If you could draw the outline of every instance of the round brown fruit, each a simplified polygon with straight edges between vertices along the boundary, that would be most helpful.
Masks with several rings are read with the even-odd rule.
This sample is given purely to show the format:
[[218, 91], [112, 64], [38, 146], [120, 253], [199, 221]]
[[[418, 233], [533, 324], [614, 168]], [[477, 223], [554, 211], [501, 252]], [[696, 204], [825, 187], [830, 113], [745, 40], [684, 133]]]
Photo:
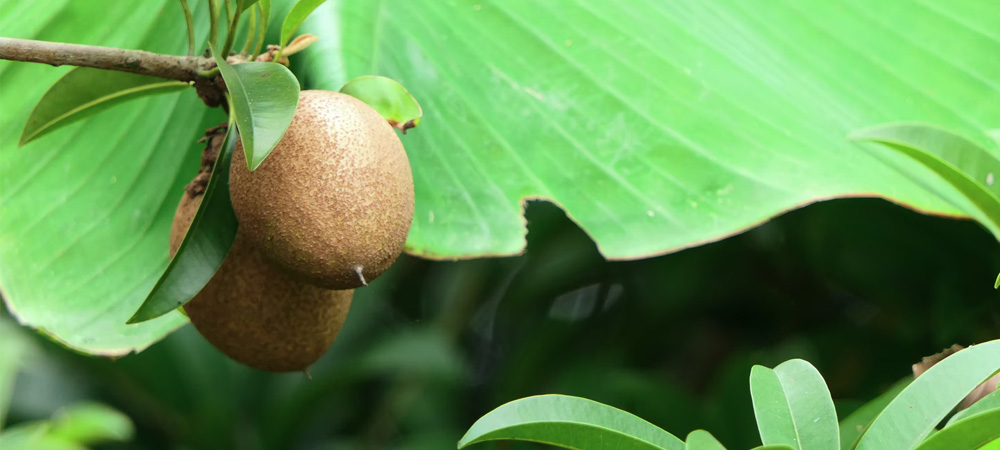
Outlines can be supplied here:
[[[276, 372], [303, 371], [323, 355], [339, 333], [346, 319], [354, 290], [330, 290], [311, 285], [290, 277], [263, 258], [243, 234], [238, 231], [234, 244], [221, 267], [209, 282], [184, 308], [193, 325], [213, 345], [234, 360], [258, 369]], [[193, 197], [185, 193], [175, 215], [170, 242], [171, 258], [179, 246], [201, 201], [201, 196]]]
[[249, 172], [241, 141], [237, 143], [230, 170], [231, 199], [242, 232], [265, 257], [301, 280], [331, 289], [357, 288], [376, 278], [394, 262], [402, 251], [413, 218], [414, 202], [413, 180], [407, 156], [396, 133], [381, 115], [363, 102], [347, 95], [326, 91], [302, 91], [293, 121], [281, 141], [255, 171]]

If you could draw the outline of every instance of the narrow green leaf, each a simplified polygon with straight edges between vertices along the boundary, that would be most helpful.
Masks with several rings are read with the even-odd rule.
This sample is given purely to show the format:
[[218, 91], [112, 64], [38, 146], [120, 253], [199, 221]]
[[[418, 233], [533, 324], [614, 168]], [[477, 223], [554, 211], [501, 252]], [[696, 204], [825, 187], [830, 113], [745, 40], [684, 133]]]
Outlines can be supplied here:
[[995, 282], [995, 289], [1000, 289], [1000, 274], [998, 274], [998, 276]]
[[283, 48], [289, 41], [293, 34], [309, 14], [324, 2], [326, 0], [299, 0], [291, 9], [287, 15], [283, 23], [280, 36], [280, 46]]
[[913, 124], [887, 124], [855, 131], [849, 137], [854, 140], [864, 140], [878, 142], [902, 153], [926, 166], [952, 185], [975, 205], [978, 211], [966, 211], [976, 218], [1000, 240], [1000, 161], [986, 150], [962, 137], [945, 130], [925, 125]]
[[994, 410], [969, 417], [954, 424], [934, 434], [921, 443], [915, 450], [973, 450], [978, 449], [1000, 437], [1000, 410]]
[[339, 92], [358, 98], [380, 113], [391, 125], [404, 133], [409, 129], [419, 125], [422, 115], [422, 109], [416, 100], [401, 83], [386, 77], [370, 75], [352, 79], [341, 88]]
[[253, 171], [263, 162], [284, 135], [293, 118], [299, 97], [299, 83], [293, 74], [283, 65], [271, 62], [253, 62], [230, 65], [217, 55], [214, 55], [231, 97], [233, 107], [232, 114], [241, 138], [249, 170]]
[[897, 382], [885, 392], [877, 397], [873, 400], [863, 405], [853, 412], [840, 422], [840, 440], [842, 450], [850, 450], [854, 449], [863, 433], [870, 425], [871, 423], [894, 398], [913, 381], [912, 375], [903, 378]]
[[925, 124], [911, 123], [895, 123], [882, 125], [853, 132], [851, 138], [872, 140], [917, 148], [935, 155], [956, 168], [977, 182], [986, 186], [987, 190], [1000, 197], [1000, 160], [990, 151], [963, 137], [941, 128]]
[[241, 13], [246, 11], [252, 7], [261, 0], [245, 0], [243, 4], [243, 8], [241, 9]]
[[229, 189], [229, 168], [236, 139], [234, 127], [230, 125], [227, 136], [216, 162], [202, 201], [186, 235], [176, 254], [144, 302], [127, 323], [132, 324], [152, 319], [178, 308], [195, 296], [214, 275], [224, 260], [235, 238], [238, 224], [230, 202]]
[[725, 450], [725, 448], [710, 432], [703, 430], [695, 430], [688, 434], [686, 441], [686, 450]]
[[459, 441], [458, 447], [463, 448], [479, 442], [502, 440], [519, 440], [543, 443], [567, 448], [595, 450], [628, 448], [638, 450], [649, 449], [685, 450], [685, 444], [673, 435], [634, 415], [610, 406], [582, 398], [562, 395], [541, 395], [519, 399], [503, 405], [480, 418]]
[[19, 145], [23, 145], [50, 132], [129, 100], [151, 95], [171, 93], [191, 86], [187, 83], [128, 73], [81, 67], [72, 70], [60, 79], [42, 96], [29, 117], [21, 134]]
[[120, 411], [99, 403], [86, 402], [72, 405], [57, 412], [51, 420], [52, 425], [48, 433], [52, 437], [71, 442], [88, 445], [111, 441], [126, 441], [131, 440], [134, 434], [134, 427], [130, 419]]
[[795, 450], [791, 447], [786, 445], [762, 445], [753, 448], [750, 450]]
[[763, 444], [768, 445], [786, 445], [798, 450], [839, 450], [839, 433], [835, 408], [825, 381], [816, 369], [806, 361], [794, 359], [784, 362], [773, 370], [758, 365], [752, 368], [750, 382], [755, 415]]
[[994, 340], [964, 349], [946, 358], [929, 369], [902, 391], [875, 419], [858, 444], [857, 450], [910, 450], [923, 440], [934, 428], [965, 396], [1000, 368], [1000, 340]]
[[1000, 410], [1000, 388], [985, 396], [978, 401], [967, 408], [958, 412], [950, 419], [946, 425], [948, 427], [966, 418], [983, 413], [996, 410]]

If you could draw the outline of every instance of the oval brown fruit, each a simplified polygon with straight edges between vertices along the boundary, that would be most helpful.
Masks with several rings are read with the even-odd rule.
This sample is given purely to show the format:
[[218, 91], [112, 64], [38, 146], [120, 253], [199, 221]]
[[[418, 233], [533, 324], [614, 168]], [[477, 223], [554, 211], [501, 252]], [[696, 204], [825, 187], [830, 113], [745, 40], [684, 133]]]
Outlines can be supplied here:
[[[209, 282], [184, 308], [192, 324], [214, 346], [231, 358], [253, 368], [276, 372], [303, 371], [322, 356], [339, 333], [346, 319], [354, 290], [328, 290], [292, 278], [265, 259], [239, 231], [233, 245], [221, 267]], [[180, 245], [201, 200], [201, 196], [193, 197], [185, 193], [175, 215], [170, 242], [171, 258]]]
[[230, 188], [232, 203], [242, 232], [270, 260], [302, 280], [331, 289], [357, 288], [376, 278], [394, 262], [402, 251], [412, 222], [414, 206], [413, 180], [408, 159], [398, 136], [382, 116], [363, 102], [347, 95], [326, 91], [302, 91], [293, 121], [281, 141], [253, 173], [249, 171], [241, 142], [237, 143], [230, 171]]

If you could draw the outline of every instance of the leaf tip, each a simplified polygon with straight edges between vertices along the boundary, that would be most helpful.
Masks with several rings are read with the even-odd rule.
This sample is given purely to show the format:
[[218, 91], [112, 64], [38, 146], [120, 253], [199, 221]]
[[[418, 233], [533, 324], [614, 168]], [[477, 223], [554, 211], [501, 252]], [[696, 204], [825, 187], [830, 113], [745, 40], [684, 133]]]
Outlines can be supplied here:
[[148, 319], [142, 317], [143, 310], [140, 306], [140, 309], [135, 312], [125, 323], [127, 325], [132, 325], [140, 323]]

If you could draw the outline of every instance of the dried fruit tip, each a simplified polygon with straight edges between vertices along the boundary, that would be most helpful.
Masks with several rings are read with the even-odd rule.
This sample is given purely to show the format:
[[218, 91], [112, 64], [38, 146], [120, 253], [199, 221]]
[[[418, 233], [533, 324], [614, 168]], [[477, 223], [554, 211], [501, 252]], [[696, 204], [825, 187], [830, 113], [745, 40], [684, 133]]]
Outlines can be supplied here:
[[354, 266], [354, 270], [360, 280], [362, 286], [367, 286], [367, 283], [362, 273], [362, 269], [364, 269], [360, 266]]

